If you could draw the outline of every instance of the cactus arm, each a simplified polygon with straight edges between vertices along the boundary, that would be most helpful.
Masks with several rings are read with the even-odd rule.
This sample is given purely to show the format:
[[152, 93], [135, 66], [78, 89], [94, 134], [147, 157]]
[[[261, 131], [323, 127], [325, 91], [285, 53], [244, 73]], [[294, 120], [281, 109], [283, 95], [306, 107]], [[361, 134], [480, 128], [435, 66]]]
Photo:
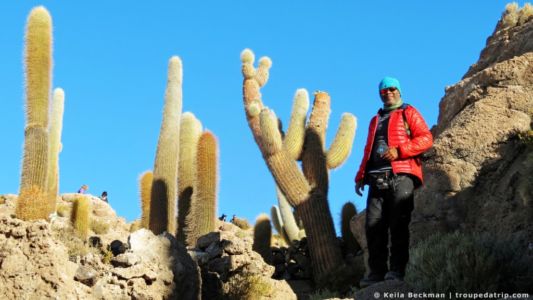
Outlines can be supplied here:
[[275, 205], [271, 207], [271, 214], [272, 222], [275, 228], [279, 235], [280, 235], [287, 245], [290, 245], [291, 241], [288, 237], [286, 232], [283, 226], [283, 222], [279, 209], [276, 205]]
[[283, 227], [291, 243], [295, 240], [300, 240], [299, 233], [300, 235], [300, 228], [298, 227], [293, 214], [292, 208], [281, 191], [276, 186], [277, 198], [278, 198], [279, 208], [283, 224]]
[[256, 72], [253, 66], [254, 59], [254, 55], [252, 51], [246, 48], [241, 54], [242, 67], [242, 71], [244, 79], [243, 88], [243, 98], [246, 115], [249, 126], [256, 142], [260, 147], [261, 138], [261, 134], [259, 116], [260, 113], [263, 108], [263, 104], [261, 100], [260, 86], [255, 79]]
[[150, 222], [150, 228], [156, 235], [166, 231], [173, 235], [176, 235], [176, 216], [177, 182], [179, 147], [180, 118], [182, 109], [182, 63], [179, 57], [173, 56], [169, 62], [167, 87], [165, 94], [165, 100], [163, 117], [157, 149], [153, 173], [153, 180], [151, 197]]
[[51, 118], [49, 126], [49, 151], [47, 183], [48, 213], [52, 213], [55, 212], [57, 198], [59, 187], [59, 154], [61, 150], [61, 141], [62, 125], [64, 109], [64, 91], [60, 88], [56, 88], [53, 93], [53, 97], [51, 113]]
[[192, 217], [191, 210], [192, 200], [192, 196], [194, 192], [194, 183], [196, 176], [196, 161], [199, 137], [202, 133], [202, 125], [198, 119], [191, 112], [185, 112], [182, 116], [181, 120], [180, 135], [180, 145], [178, 169], [178, 239], [183, 242], [186, 241], [186, 237], [190, 229], [186, 225], [189, 221], [186, 220]]
[[140, 190], [141, 206], [141, 228], [149, 228], [150, 208], [151, 197], [151, 193], [153, 178], [153, 173], [150, 171], [146, 171], [142, 173], [139, 179]]
[[268, 80], [269, 76], [269, 69], [270, 69], [272, 65], [272, 61], [267, 57], [262, 57], [259, 61], [259, 65], [256, 74], [255, 79], [259, 86], [260, 87], [264, 86]]
[[312, 111], [307, 126], [304, 146], [306, 150], [302, 154], [302, 168], [305, 176], [311, 186], [319, 189], [327, 196], [329, 183], [328, 172], [326, 165], [325, 148], [325, 139], [327, 126], [331, 109], [330, 108], [330, 96], [324, 92], [316, 92], [315, 95]]
[[260, 137], [262, 146], [260, 148], [271, 172], [278, 186], [282, 191], [291, 205], [296, 206], [308, 199], [310, 188], [305, 178], [298, 168], [297, 163], [288, 156], [287, 152], [282, 149], [281, 135], [277, 126], [277, 117], [273, 112], [266, 108], [260, 113], [260, 129], [262, 133]]
[[356, 121], [356, 117], [349, 113], [344, 113], [342, 117], [341, 122], [333, 142], [327, 152], [326, 157], [327, 165], [328, 169], [334, 169], [338, 167], [344, 163], [349, 156], [351, 152], [352, 147], [357, 125]]
[[303, 89], [298, 89], [296, 93], [294, 98], [292, 112], [288, 130], [283, 142], [283, 145], [285, 149], [289, 154], [292, 159], [299, 160], [304, 142], [305, 130], [305, 123], [309, 106], [309, 98], [307, 90]]

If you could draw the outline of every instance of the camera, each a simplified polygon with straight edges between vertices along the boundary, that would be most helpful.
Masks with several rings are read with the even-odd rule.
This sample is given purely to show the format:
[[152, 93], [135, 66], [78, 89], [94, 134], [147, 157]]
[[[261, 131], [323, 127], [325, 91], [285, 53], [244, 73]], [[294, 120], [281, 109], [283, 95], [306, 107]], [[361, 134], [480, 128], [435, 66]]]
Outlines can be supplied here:
[[382, 177], [378, 177], [375, 184], [377, 188], [381, 190], [388, 189], [389, 189], [390, 186], [388, 181], [387, 179]]

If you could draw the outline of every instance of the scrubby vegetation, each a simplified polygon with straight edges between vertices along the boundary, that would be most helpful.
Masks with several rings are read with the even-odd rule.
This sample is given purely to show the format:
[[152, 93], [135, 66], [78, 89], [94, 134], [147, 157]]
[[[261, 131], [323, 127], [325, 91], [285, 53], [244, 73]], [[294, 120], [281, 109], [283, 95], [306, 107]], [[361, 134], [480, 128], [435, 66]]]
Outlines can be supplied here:
[[421, 291], [446, 293], [455, 291], [468, 292], [503, 291], [510, 292], [533, 292], [533, 258], [525, 245], [519, 243], [518, 239], [508, 238], [501, 238], [487, 234], [467, 234], [456, 232], [448, 234], [437, 234], [430, 237], [415, 248], [411, 250], [410, 259], [406, 274], [406, 280]]
[[228, 294], [229, 299], [236, 300], [250, 300], [261, 299], [261, 297], [269, 297], [272, 293], [272, 286], [268, 283], [264, 281], [261, 277], [257, 276], [252, 276], [244, 278], [239, 278], [234, 282], [235, 288], [231, 289]]

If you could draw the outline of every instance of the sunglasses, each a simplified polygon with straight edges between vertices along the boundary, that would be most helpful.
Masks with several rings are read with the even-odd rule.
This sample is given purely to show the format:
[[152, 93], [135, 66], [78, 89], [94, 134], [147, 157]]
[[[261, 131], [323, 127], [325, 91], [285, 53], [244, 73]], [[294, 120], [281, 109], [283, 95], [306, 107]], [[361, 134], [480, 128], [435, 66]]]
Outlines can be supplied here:
[[389, 92], [393, 93], [398, 90], [396, 89], [398, 88], [393, 87], [388, 87], [390, 88], [381, 89], [380, 92], [381, 95], [386, 95], [388, 91]]

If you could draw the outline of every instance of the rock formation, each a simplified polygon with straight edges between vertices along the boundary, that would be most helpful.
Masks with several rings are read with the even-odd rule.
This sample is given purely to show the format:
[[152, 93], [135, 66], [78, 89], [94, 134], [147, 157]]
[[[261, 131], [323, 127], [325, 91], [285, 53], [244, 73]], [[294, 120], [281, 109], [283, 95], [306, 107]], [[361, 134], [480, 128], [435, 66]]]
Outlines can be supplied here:
[[[506, 12], [497, 26], [493, 35], [487, 39], [487, 45], [481, 53], [479, 61], [472, 65], [461, 81], [454, 85], [446, 88], [446, 93], [440, 103], [438, 123], [432, 130], [435, 138], [434, 146], [424, 163], [426, 184], [416, 195], [412, 227], [414, 244], [433, 232], [467, 228], [471, 231], [488, 231], [497, 234], [518, 234], [524, 240], [533, 241], [533, 225], [531, 221], [533, 214], [533, 180], [531, 176], [533, 169], [533, 151], [531, 131], [533, 110], [533, 19], [525, 10], [516, 12]], [[509, 13], [518, 14], [521, 21], [509, 24], [503, 21]]]

